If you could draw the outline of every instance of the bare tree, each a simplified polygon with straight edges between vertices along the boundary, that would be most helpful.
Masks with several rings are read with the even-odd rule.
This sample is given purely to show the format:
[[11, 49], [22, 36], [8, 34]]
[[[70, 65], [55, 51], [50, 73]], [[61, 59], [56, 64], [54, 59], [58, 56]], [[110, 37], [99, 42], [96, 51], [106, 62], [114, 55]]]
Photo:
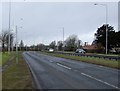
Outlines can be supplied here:
[[52, 41], [49, 46], [50, 48], [55, 49], [56, 47], [56, 42], [54, 41]]
[[58, 51], [62, 51], [63, 50], [62, 46], [63, 48], [63, 42], [62, 41], [58, 41], [57, 43]]
[[74, 35], [70, 35], [65, 41], [65, 50], [69, 51], [73, 51], [77, 48], [78, 44], [78, 40], [79, 40], [78, 36], [73, 34]]
[[37, 45], [38, 50], [41, 51], [45, 49], [45, 45], [40, 43], [40, 44]]
[[0, 41], [2, 46], [2, 50], [4, 53], [5, 49], [6, 37], [8, 33], [7, 31], [3, 31], [5, 32], [2, 31], [1, 35], [0, 33]]
[[10, 37], [10, 48], [12, 49], [14, 37], [13, 33], [9, 33], [9, 31], [6, 37], [6, 44], [8, 49], [9, 43], [9, 35]]
[[19, 45], [20, 49], [20, 51], [22, 51], [24, 50], [24, 44], [22, 39]]
[[13, 44], [13, 40], [14, 36], [13, 38], [13, 33], [9, 33], [9, 31], [2, 31], [2, 33], [0, 35], [0, 44], [1, 42], [3, 52], [4, 52], [6, 48], [5, 47], [9, 48], [8, 47], [9, 41], [8, 42], [9, 39], [9, 35], [10, 37], [10, 48], [11, 48]]
[[78, 40], [77, 45], [78, 48], [81, 48], [82, 46], [82, 41], [80, 40]]

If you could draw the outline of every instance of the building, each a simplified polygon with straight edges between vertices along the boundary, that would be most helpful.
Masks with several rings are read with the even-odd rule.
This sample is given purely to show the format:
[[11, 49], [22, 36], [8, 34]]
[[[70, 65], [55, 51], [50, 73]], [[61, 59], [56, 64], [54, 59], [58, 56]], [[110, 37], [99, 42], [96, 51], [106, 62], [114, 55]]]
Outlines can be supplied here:
[[84, 45], [86, 46], [82, 46], [82, 47], [86, 52], [93, 53], [103, 53], [105, 48], [103, 46], [91, 45]]

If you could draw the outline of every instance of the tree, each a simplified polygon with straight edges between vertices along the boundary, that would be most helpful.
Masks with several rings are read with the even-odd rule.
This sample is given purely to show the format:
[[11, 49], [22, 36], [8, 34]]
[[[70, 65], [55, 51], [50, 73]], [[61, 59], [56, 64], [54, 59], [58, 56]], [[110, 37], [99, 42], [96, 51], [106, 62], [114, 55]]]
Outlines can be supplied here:
[[8, 33], [6, 37], [6, 44], [8, 49], [9, 43], [9, 36], [10, 38], [10, 48], [12, 48], [13, 44], [13, 40], [14, 38], [13, 33]]
[[63, 48], [63, 42], [62, 41], [58, 41], [57, 45], [58, 47], [58, 51], [62, 51], [63, 50], [62, 46]]
[[54, 41], [52, 41], [49, 46], [50, 48], [55, 49], [56, 47], [56, 42]]
[[81, 43], [82, 45], [82, 41], [80, 40], [78, 40], [77, 44], [77, 48], [81, 48], [82, 47]]
[[8, 33], [7, 31], [3, 31], [5, 32], [1, 31], [3, 32], [0, 34], [0, 41], [2, 46], [2, 50], [4, 53], [5, 49], [6, 39], [6, 37]]
[[120, 31], [119, 31], [117, 32], [116, 32], [115, 37], [116, 41], [115, 39], [116, 44], [115, 42], [115, 47], [120, 47]]
[[120, 43], [119, 39], [120, 41], [119, 35], [120, 37], [120, 33], [119, 32], [115, 32], [114, 27], [107, 25], [103, 25], [102, 27], [101, 25], [100, 29], [99, 27], [96, 33], [95, 34], [96, 40], [95, 38], [96, 43], [105, 47], [106, 47], [106, 26], [107, 26], [108, 32], [107, 30], [108, 38], [108, 46], [107, 44], [108, 48], [109, 49], [110, 49], [114, 47], [119, 46], [120, 44], [118, 43]]
[[2, 46], [3, 52], [5, 51], [5, 47], [6, 45], [8, 50], [9, 42], [9, 36], [10, 38], [10, 47], [11, 49], [13, 45], [13, 41], [14, 37], [12, 32], [11, 34], [9, 31], [2, 31], [2, 33], [0, 35], [0, 41]]
[[20, 51], [22, 51], [24, 50], [24, 44], [22, 39], [19, 45], [20, 49]]
[[73, 34], [74, 35], [70, 35], [65, 41], [65, 50], [70, 51], [75, 51], [73, 50], [77, 49], [78, 40], [79, 40], [78, 36]]
[[45, 45], [40, 43], [40, 44], [37, 45], [38, 50], [41, 50], [39, 51], [44, 50], [45, 50]]

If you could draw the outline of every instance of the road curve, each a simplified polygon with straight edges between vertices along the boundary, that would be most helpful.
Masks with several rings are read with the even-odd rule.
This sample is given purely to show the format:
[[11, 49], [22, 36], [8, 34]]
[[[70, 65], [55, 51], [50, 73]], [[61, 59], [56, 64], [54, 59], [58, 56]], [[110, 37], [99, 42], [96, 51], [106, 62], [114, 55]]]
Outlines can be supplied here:
[[23, 55], [31, 70], [36, 80], [38, 85], [38, 89], [119, 89], [118, 80], [118, 74], [120, 70], [110, 68], [97, 65], [93, 64], [86, 63], [78, 61], [72, 60], [56, 57], [46, 55], [37, 53], [35, 52], [24, 52]]

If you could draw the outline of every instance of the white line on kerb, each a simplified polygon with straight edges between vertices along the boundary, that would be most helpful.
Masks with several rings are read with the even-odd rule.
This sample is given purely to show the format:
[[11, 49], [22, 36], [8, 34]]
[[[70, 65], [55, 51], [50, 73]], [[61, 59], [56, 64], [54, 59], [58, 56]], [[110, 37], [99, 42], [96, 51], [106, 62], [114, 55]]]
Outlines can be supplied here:
[[101, 80], [91, 76], [84, 73], [81, 73], [81, 74], [90, 78], [98, 81], [105, 84], [117, 89], [120, 89], [119, 87], [113, 85]]
[[70, 70], [71, 68], [68, 67], [64, 65], [58, 63], [56, 64], [62, 67], [66, 68]]

